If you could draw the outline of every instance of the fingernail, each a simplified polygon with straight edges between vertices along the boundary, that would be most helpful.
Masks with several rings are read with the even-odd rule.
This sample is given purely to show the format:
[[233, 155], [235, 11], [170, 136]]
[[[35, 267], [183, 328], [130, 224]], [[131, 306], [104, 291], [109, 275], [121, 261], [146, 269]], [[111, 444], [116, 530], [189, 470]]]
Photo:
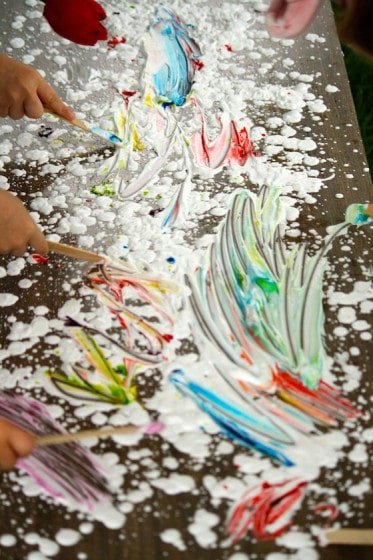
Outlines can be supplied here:
[[71, 117], [71, 119], [75, 118], [75, 112], [69, 107], [67, 107], [67, 111], [70, 119]]

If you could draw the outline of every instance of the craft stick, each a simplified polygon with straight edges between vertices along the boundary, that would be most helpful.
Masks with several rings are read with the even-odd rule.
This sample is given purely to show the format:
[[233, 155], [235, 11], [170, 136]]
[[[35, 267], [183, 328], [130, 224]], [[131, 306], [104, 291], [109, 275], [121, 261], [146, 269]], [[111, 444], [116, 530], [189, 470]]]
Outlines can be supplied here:
[[67, 122], [68, 123], [73, 125], [87, 132], [90, 132], [90, 128], [82, 121], [80, 119], [76, 118], [69, 120], [56, 113], [51, 109], [48, 106], [44, 105], [44, 111]]
[[106, 258], [96, 253], [75, 247], [61, 243], [48, 240], [48, 244], [49, 250], [57, 253], [63, 255], [85, 261], [90, 262], [97, 262], [101, 261]]
[[112, 132], [106, 131], [95, 125], [94, 126], [90, 126], [86, 124], [82, 121], [80, 119], [76, 118], [69, 120], [56, 113], [48, 107], [44, 105], [44, 111], [56, 117], [61, 119], [70, 124], [82, 130], [93, 134], [119, 147], [123, 145], [122, 140], [116, 135]]
[[140, 432], [151, 435], [159, 433], [164, 427], [161, 422], [153, 422], [145, 426], [128, 425], [104, 429], [93, 429], [85, 430], [74, 433], [66, 433], [48, 434], [36, 437], [35, 441], [35, 445], [39, 447], [44, 446], [60, 444], [71, 442], [93, 437], [104, 438], [114, 435], [129, 434]]
[[346, 529], [341, 529], [329, 531], [326, 532], [325, 535], [327, 539], [330, 544], [360, 545], [373, 545], [373, 529], [366, 529], [344, 528]]

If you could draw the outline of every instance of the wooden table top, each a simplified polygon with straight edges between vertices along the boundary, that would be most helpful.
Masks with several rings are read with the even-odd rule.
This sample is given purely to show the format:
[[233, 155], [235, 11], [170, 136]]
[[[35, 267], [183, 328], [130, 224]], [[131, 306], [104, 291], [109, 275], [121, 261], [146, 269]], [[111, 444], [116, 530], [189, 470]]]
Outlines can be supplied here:
[[[256, 560], [315, 559], [342, 560], [358, 553], [361, 560], [371, 558], [370, 546], [319, 545], [317, 535], [329, 526], [372, 527], [371, 469], [366, 454], [371, 441], [372, 423], [364, 415], [356, 420], [337, 423], [334, 437], [346, 439], [338, 460], [322, 460], [319, 475], [310, 482], [292, 517], [292, 525], [282, 538], [257, 541], [250, 529], [234, 544], [225, 544], [228, 537], [227, 523], [236, 499], [223, 497], [224, 486], [236, 496], [249, 487], [248, 481], [281, 481], [286, 468], [228, 438], [189, 400], [170, 388], [167, 378], [170, 366], [142, 367], [136, 378], [138, 407], [127, 414], [125, 408], [73, 400], [51, 385], [44, 371], [63, 366], [76, 364], [76, 344], [61, 326], [65, 315], [104, 326], [111, 324], [107, 313], [101, 310], [83, 282], [83, 262], [50, 253], [48, 265], [36, 264], [31, 257], [0, 259], [0, 386], [7, 391], [33, 398], [51, 407], [58, 423], [67, 431], [92, 428], [121, 411], [123, 422], [158, 418], [166, 423], [166, 435], [146, 436], [125, 443], [109, 438], [86, 444], [114, 486], [113, 507], [124, 519], [119, 528], [109, 526], [112, 511], [90, 514], [55, 500], [21, 469], [1, 474], [1, 498], [0, 560], [76, 559], [135, 560]], [[241, 118], [251, 122], [254, 146], [263, 165], [273, 165], [273, 183], [294, 199], [293, 207], [299, 209], [286, 236], [289, 242], [325, 237], [327, 227], [342, 222], [349, 204], [372, 202], [372, 186], [332, 13], [327, 1], [305, 36], [284, 43], [273, 39], [264, 31], [261, 2], [192, 2], [190, 10], [194, 36], [208, 55], [203, 59], [207, 75], [209, 65], [227, 69], [228, 80], [253, 92], [241, 94]], [[87, 148], [87, 136], [82, 141], [82, 156], [76, 149], [81, 137], [66, 126], [46, 118], [39, 122], [1, 120], [0, 125], [0, 179], [37, 214], [48, 236], [57, 233], [61, 242], [83, 246], [106, 255], [109, 247], [138, 242], [132, 253], [135, 259], [151, 257], [154, 271], [162, 260], [161, 274], [172, 273], [172, 261], [164, 262], [167, 255], [179, 257], [184, 249], [193, 269], [202, 249], [214, 239], [229, 194], [241, 187], [257, 192], [262, 180], [261, 166], [246, 164], [241, 183], [224, 170], [208, 175], [198, 174], [193, 187], [202, 199], [217, 200], [214, 212], [209, 202], [206, 213], [191, 207], [186, 221], [162, 234], [149, 225], [149, 208], [157, 198], [150, 202], [142, 191], [126, 201], [92, 194], [78, 165], [94, 168], [102, 163], [103, 146]], [[373, 396], [371, 380], [372, 341], [364, 322], [371, 323], [371, 293], [372, 248], [371, 227], [354, 228], [336, 240], [328, 254], [328, 268], [324, 277], [325, 344], [336, 384], [341, 386], [343, 396], [364, 413], [369, 413]], [[133, 82], [122, 81], [118, 87], [130, 90], [144, 64], [144, 53], [132, 42], [154, 8], [149, 2], [142, 22], [138, 20], [139, 30], [123, 30], [129, 50], [76, 48], [43, 30], [39, 3], [0, 0], [2, 51], [27, 61], [57, 78], [56, 89], [63, 94], [66, 79], [77, 94], [68, 101], [84, 113], [84, 70], [113, 66], [115, 77], [122, 64]], [[196, 348], [190, 332], [181, 324], [175, 326], [176, 338], [180, 345], [171, 364], [174, 369], [196, 361]], [[232, 20], [239, 10], [253, 14], [247, 20], [247, 45], [238, 40], [227, 47], [225, 37], [234, 38], [232, 21], [226, 19], [227, 5], [232, 4]], [[358, 324], [343, 319], [340, 305], [331, 295], [336, 292], [355, 293], [357, 285], [362, 292], [347, 305]], [[306, 102], [297, 121], [295, 107], [279, 99], [287, 88]], [[221, 26], [221, 43], [211, 45], [217, 60], [208, 52], [210, 26]], [[109, 84], [104, 91], [98, 87], [97, 107], [110, 103], [114, 88]], [[292, 137], [316, 144], [314, 150], [285, 147], [283, 133], [290, 147]], [[110, 16], [112, 34], [123, 35], [115, 26], [115, 6], [110, 1], [102, 2]], [[180, 426], [180, 443], [168, 435], [167, 420]], [[274, 121], [288, 111], [288, 133]], [[73, 232], [71, 222], [64, 233], [63, 216], [76, 215]], [[238, 473], [237, 457], [245, 457], [247, 474]], [[315, 445], [315, 464], [323, 453], [322, 444]], [[198, 431], [194, 431], [194, 415], [203, 421]], [[213, 111], [220, 99], [216, 94], [213, 105], [205, 104]], [[209, 443], [200, 444], [203, 428]], [[40, 133], [52, 130], [52, 141]], [[132, 7], [142, 14], [142, 1]], [[180, 14], [185, 22], [188, 11], [185, 6]], [[77, 73], [80, 53], [84, 64]], [[53, 200], [49, 211], [44, 205], [48, 199]], [[168, 407], [167, 398], [180, 404]], [[43, 162], [44, 151], [53, 155]], [[220, 480], [222, 488], [209, 487]], [[246, 21], [235, 23], [241, 30]], [[181, 155], [172, 154], [171, 163]]]

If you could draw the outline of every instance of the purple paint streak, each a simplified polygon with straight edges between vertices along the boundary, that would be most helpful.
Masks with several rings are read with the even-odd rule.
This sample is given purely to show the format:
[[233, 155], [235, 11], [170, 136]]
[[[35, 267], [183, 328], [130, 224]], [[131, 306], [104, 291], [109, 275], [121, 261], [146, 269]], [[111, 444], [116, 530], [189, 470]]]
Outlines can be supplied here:
[[[35, 447], [31, 455], [17, 462], [17, 466], [28, 473], [33, 480], [40, 486], [41, 490], [59, 501], [69, 503], [73, 501], [84, 509], [90, 511], [100, 503], [110, 501], [112, 497], [106, 474], [96, 461], [93, 455], [77, 442], [69, 442], [57, 446]], [[29, 398], [0, 391], [0, 416], [21, 429], [33, 433], [38, 436], [64, 432], [54, 420], [45, 406]]]

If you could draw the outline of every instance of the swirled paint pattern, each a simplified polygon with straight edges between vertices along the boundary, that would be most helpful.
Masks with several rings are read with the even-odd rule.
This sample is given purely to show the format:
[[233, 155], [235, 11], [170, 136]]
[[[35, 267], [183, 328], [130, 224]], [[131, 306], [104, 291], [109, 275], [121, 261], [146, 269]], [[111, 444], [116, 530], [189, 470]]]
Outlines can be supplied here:
[[[220, 112], [216, 119], [220, 129], [214, 137], [209, 133], [202, 105], [193, 94], [193, 84], [197, 70], [203, 69], [202, 54], [197, 42], [190, 34], [191, 26], [186, 24], [168, 8], [162, 7], [155, 11], [153, 24], [149, 25], [143, 39], [144, 46], [147, 57], [143, 75], [143, 91], [140, 96], [123, 94], [124, 100], [114, 115], [115, 134], [122, 139], [122, 146], [101, 166], [100, 175], [104, 176], [101, 185], [93, 187], [93, 192], [99, 192], [104, 187], [124, 199], [134, 196], [155, 179], [162, 171], [172, 152], [177, 151], [183, 163], [183, 179], [178, 185], [166, 208], [162, 226], [173, 226], [177, 219], [186, 214], [187, 195], [192, 187], [192, 179], [195, 169], [208, 169], [214, 173], [233, 164], [244, 166], [250, 157], [256, 154], [246, 126], [238, 126], [231, 117], [228, 107]], [[188, 134], [181, 118], [186, 107], [197, 113], [195, 131]], [[141, 161], [141, 172], [136, 172]]]
[[[31, 455], [18, 461], [17, 466], [23, 470], [48, 494], [58, 501], [72, 505], [87, 511], [91, 511], [99, 505], [112, 500], [112, 495], [107, 475], [91, 453], [77, 442], [70, 442], [59, 445], [46, 447], [35, 447]], [[24, 396], [15, 395], [2, 391], [0, 395], [0, 416], [23, 430], [39, 435], [64, 433], [62, 429], [53, 418], [46, 407], [34, 400]]]
[[235, 195], [230, 209], [209, 252], [207, 264], [188, 276], [187, 281], [191, 289], [190, 305], [194, 319], [193, 325], [201, 346], [201, 353], [208, 356], [206, 363], [193, 371], [178, 369], [171, 373], [170, 379], [181, 392], [191, 398], [214, 419], [224, 434], [245, 446], [256, 450], [287, 466], [293, 465], [289, 449], [298, 442], [299, 434], [316, 434], [319, 426], [336, 426], [337, 422], [356, 418], [361, 413], [341, 396], [339, 390], [322, 380], [327, 356], [323, 339], [322, 278], [326, 263], [325, 256], [335, 237], [346, 231], [349, 226], [369, 223], [369, 205], [353, 205], [347, 209], [345, 221], [331, 229], [322, 248], [309, 257], [306, 244], [296, 245], [289, 249], [285, 245], [280, 227], [281, 203], [280, 190], [263, 188], [258, 195], [243, 191]]
[[[173, 339], [172, 329], [174, 324], [171, 296], [179, 293], [180, 289], [176, 283], [156, 275], [144, 267], [136, 267], [128, 262], [108, 258], [93, 266], [89, 267], [85, 274], [85, 281], [97, 298], [98, 302], [109, 310], [116, 320], [119, 327], [119, 338], [69, 317], [65, 320], [65, 325], [83, 353], [85, 360], [85, 365], [73, 364], [71, 373], [64, 373], [49, 369], [48, 376], [56, 387], [67, 396], [87, 400], [98, 400], [117, 405], [124, 405], [133, 402], [136, 397], [135, 376], [144, 367], [162, 364], [169, 359], [168, 348]], [[114, 367], [105, 355], [105, 346], [115, 350], [122, 360]]]

